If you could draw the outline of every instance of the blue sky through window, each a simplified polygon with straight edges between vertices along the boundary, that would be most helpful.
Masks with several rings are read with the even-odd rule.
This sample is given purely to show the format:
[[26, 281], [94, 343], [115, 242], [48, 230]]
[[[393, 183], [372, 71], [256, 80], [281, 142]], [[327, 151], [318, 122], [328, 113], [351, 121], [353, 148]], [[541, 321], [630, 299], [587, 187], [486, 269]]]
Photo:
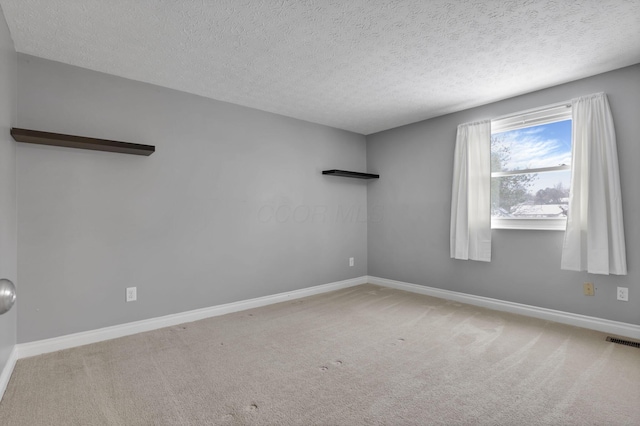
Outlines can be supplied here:
[[[492, 134], [492, 150], [504, 147], [508, 150], [508, 159], [502, 163], [502, 170], [491, 170], [495, 171], [509, 171], [551, 167], [571, 164], [571, 133], [572, 127], [571, 120], [561, 121], [501, 132]], [[565, 188], [569, 188], [570, 182], [570, 170], [551, 172], [539, 173], [529, 189], [530, 193], [535, 194], [539, 189], [552, 188], [559, 184]]]
[[492, 134], [492, 148], [506, 147], [509, 152], [509, 159], [502, 164], [502, 171], [508, 171], [558, 166], [562, 164], [571, 165], [571, 120], [562, 121]]

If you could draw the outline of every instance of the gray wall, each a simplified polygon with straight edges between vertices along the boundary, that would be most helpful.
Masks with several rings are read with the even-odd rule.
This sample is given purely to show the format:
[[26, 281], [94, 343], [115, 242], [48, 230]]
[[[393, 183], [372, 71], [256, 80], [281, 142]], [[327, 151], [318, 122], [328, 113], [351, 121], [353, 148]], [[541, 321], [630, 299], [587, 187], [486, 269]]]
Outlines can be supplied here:
[[[480, 107], [367, 136], [367, 159], [369, 171], [381, 174], [381, 179], [368, 186], [368, 205], [370, 217], [376, 211], [379, 220], [370, 220], [368, 228], [369, 275], [498, 299], [636, 324], [640, 324], [640, 225], [637, 219], [640, 208], [640, 166], [640, 64], [615, 71]], [[456, 126], [461, 123], [490, 118], [545, 105], [600, 91], [608, 93], [616, 127], [621, 179], [629, 274], [625, 276], [607, 276], [559, 270], [563, 233], [556, 231], [493, 230], [492, 263], [455, 260], [449, 258], [449, 233], [452, 173]], [[630, 302], [616, 302], [616, 286], [629, 287]], [[583, 296], [582, 284], [588, 281], [594, 282], [597, 290], [594, 297]]]
[[[15, 144], [10, 135], [10, 129], [15, 117], [17, 78], [17, 57], [2, 10], [0, 8], [0, 278], [7, 278], [11, 280], [17, 285], [17, 264], [16, 205]], [[0, 317], [0, 373], [4, 368], [16, 341], [16, 335], [17, 303], [10, 311]]]
[[[18, 342], [26, 342], [357, 277], [365, 274], [625, 322], [640, 324], [639, 225], [633, 219], [640, 203], [636, 184], [640, 179], [638, 135], [640, 131], [640, 65], [373, 135], [366, 138], [351, 133], [19, 54], [17, 126], [157, 145], [157, 153], [147, 157], [18, 144], [17, 153], [20, 308], [18, 312]], [[456, 126], [460, 123], [493, 117], [599, 91], [608, 92], [617, 129], [627, 241], [628, 277], [600, 276], [559, 270], [562, 232], [493, 230], [493, 260], [490, 264], [449, 259], [450, 184]], [[322, 176], [319, 172], [327, 167], [380, 172], [383, 178], [371, 182]], [[615, 301], [615, 286], [629, 286], [630, 302]], [[138, 286], [138, 302], [124, 303], [124, 295], [126, 286]], [[596, 282], [595, 297], [582, 296], [582, 282]], [[6, 137], [0, 148], [12, 155], [13, 143]], [[10, 84], [12, 72], [1, 69], [2, 84]], [[10, 121], [10, 105], [1, 110], [3, 123]], [[8, 318], [0, 318], [15, 329], [15, 309]], [[8, 206], [15, 208], [9, 184]], [[347, 266], [350, 256], [356, 257], [356, 267]], [[11, 173], [12, 162], [2, 171]]]
[[[321, 170], [331, 168], [366, 170], [366, 141], [360, 135], [24, 55], [19, 55], [18, 101], [18, 125], [25, 128], [156, 145], [156, 152], [149, 157], [23, 144], [18, 144], [17, 152], [20, 300], [18, 342], [26, 342], [343, 280], [366, 275], [366, 181], [323, 176]], [[139, 301], [125, 304], [125, 287], [137, 286]], [[348, 257], [355, 257], [355, 267], [348, 267]]]

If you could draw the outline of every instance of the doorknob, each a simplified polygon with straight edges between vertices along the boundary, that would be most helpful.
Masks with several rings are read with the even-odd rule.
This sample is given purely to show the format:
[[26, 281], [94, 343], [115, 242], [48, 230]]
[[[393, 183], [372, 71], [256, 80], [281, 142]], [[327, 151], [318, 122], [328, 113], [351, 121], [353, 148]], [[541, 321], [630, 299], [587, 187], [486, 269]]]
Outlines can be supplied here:
[[14, 284], [10, 280], [6, 279], [0, 279], [0, 316], [8, 311], [9, 311], [15, 302], [16, 298], [16, 290]]

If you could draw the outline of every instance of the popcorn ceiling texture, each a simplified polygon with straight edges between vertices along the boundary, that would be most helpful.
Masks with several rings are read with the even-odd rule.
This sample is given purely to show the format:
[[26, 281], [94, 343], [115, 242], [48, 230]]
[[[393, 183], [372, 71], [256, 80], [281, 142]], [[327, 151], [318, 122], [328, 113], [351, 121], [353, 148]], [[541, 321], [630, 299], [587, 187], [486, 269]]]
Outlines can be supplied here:
[[17, 51], [82, 67], [360, 133], [368, 134], [619, 68], [640, 62], [640, 0], [508, 0], [496, 1], [464, 0], [352, 0], [348, 1], [292, 0], [213, 0], [191, 1], [157, 0], [0, 0]]

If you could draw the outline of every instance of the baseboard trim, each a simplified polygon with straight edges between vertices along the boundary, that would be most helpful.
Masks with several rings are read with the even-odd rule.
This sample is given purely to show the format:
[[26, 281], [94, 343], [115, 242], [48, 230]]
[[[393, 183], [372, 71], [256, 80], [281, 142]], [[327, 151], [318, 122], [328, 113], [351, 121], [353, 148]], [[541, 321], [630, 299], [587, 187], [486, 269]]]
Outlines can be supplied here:
[[387, 279], [369, 276], [367, 281], [372, 284], [455, 301], [496, 310], [518, 314], [575, 326], [636, 339], [640, 339], [640, 326], [631, 324], [566, 312], [511, 302], [436, 288]]
[[18, 352], [16, 346], [14, 346], [10, 354], [5, 366], [0, 374], [0, 401], [2, 400], [15, 366], [18, 359]]
[[288, 292], [235, 302], [154, 318], [113, 326], [36, 341], [18, 344], [16, 350], [18, 359], [48, 353], [134, 334], [217, 316], [301, 298], [346, 288], [367, 283], [367, 276], [355, 278]]
[[149, 319], [37, 341], [18, 344], [14, 347], [7, 363], [0, 376], [0, 400], [5, 390], [18, 359], [34, 356], [139, 333], [245, 310], [301, 298], [368, 283], [455, 301], [496, 310], [508, 312], [585, 328], [640, 340], [640, 326], [593, 317], [468, 294], [371, 276], [363, 276], [357, 278], [261, 297]]

